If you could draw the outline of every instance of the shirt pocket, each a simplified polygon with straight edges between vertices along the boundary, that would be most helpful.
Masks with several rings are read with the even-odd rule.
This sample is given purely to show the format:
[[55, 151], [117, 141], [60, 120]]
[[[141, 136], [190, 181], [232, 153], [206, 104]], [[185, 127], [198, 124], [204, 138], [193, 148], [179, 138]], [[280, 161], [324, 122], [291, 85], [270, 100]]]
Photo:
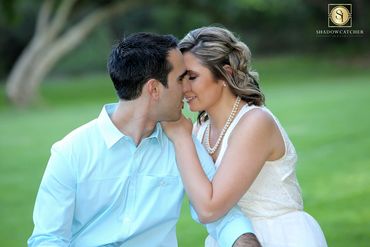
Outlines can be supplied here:
[[183, 185], [180, 177], [176, 176], [150, 176], [146, 175], [137, 177], [137, 192], [135, 198], [135, 203], [136, 215], [138, 215], [150, 224], [154, 224], [163, 223], [170, 220], [177, 220], [180, 214], [181, 207], [184, 194]]

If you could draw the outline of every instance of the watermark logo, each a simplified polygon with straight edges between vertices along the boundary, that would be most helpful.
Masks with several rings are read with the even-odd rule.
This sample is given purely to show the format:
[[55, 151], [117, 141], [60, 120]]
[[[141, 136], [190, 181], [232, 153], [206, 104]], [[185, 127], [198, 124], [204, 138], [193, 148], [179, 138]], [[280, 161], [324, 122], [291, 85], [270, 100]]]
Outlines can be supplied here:
[[355, 37], [363, 37], [365, 33], [363, 29], [357, 29], [353, 28], [352, 22], [353, 16], [357, 13], [353, 13], [352, 4], [328, 4], [328, 19], [327, 28], [323, 29], [316, 29], [316, 36], [319, 37], [329, 38], [342, 37], [346, 38]]
[[328, 4], [328, 27], [352, 27], [352, 4]]

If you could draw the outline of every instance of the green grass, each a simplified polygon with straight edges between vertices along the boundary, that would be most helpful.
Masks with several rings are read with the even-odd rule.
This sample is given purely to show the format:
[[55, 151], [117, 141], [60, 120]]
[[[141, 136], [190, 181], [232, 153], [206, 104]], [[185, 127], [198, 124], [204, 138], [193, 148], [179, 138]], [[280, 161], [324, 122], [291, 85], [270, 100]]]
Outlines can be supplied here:
[[[370, 116], [369, 112], [370, 98], [370, 74], [369, 70], [324, 58], [314, 57], [285, 57], [260, 59], [255, 65], [260, 74], [268, 106], [279, 118], [294, 142], [299, 155], [299, 162], [297, 168], [298, 177], [302, 188], [306, 211], [313, 215], [319, 222], [325, 233], [329, 246], [367, 246], [370, 239], [370, 155]], [[24, 246], [32, 230], [32, 211], [36, 193], [48, 158], [51, 145], [73, 129], [97, 116], [101, 109], [103, 103], [117, 101], [106, 75], [97, 74], [71, 78], [51, 79], [42, 87], [43, 104], [28, 110], [17, 110], [0, 102], [0, 226], [0, 238], [3, 246]], [[202, 226], [194, 222], [190, 217], [187, 201], [185, 199], [178, 227], [179, 246], [202, 246], [206, 233]], [[4, 97], [4, 88], [0, 87], [0, 97]]]

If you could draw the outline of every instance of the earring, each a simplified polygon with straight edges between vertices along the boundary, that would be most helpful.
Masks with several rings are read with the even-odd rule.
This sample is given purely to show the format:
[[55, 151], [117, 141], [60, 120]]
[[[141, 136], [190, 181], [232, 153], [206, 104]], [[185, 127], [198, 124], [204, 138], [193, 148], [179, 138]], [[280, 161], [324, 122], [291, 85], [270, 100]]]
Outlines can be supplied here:
[[226, 87], [227, 86], [225, 82], [223, 82], [223, 86]]

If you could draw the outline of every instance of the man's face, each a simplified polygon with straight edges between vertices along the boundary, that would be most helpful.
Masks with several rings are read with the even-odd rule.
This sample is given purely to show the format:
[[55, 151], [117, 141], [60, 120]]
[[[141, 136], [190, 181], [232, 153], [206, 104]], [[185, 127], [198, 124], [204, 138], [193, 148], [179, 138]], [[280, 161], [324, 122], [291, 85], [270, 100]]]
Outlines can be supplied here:
[[183, 89], [183, 79], [186, 74], [186, 70], [182, 53], [177, 49], [172, 49], [169, 53], [167, 59], [172, 66], [172, 69], [168, 75], [167, 81], [169, 86], [163, 90], [159, 106], [160, 116], [160, 121], [177, 121], [181, 116], [181, 112], [183, 105], [183, 96], [184, 98]]

